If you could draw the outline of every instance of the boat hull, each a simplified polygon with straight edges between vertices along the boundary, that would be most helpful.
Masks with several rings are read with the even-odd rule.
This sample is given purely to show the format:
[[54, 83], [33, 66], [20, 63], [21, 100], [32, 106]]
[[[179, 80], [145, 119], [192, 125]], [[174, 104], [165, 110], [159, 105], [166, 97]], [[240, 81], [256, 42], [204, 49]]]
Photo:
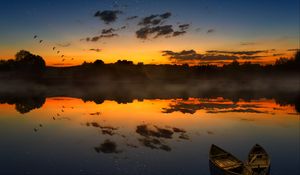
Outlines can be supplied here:
[[210, 160], [209, 162], [210, 174], [211, 175], [250, 175], [251, 173], [247, 171], [244, 170], [242, 173], [237, 173], [229, 171], [227, 171], [217, 166]]
[[247, 162], [247, 166], [249, 166], [252, 170], [254, 174], [261, 175], [269, 175], [270, 173], [270, 160], [269, 156], [263, 147], [257, 144], [253, 146], [253, 147], [249, 153]]

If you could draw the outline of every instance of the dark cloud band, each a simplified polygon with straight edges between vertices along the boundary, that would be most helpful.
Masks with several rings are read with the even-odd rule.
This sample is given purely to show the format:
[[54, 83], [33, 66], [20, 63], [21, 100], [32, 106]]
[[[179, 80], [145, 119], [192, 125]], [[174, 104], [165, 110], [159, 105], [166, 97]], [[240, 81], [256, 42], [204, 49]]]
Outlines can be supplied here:
[[171, 51], [169, 50], [164, 50], [166, 51], [162, 51], [162, 56], [167, 56], [170, 60], [175, 61], [173, 60], [180, 61], [217, 61], [238, 60], [238, 59], [245, 60], [256, 60], [261, 58], [265, 56], [258, 55], [256, 54], [263, 53], [269, 52], [267, 50], [255, 51], [224, 51], [210, 50], [203, 54], [198, 53], [194, 50], [185, 50], [178, 52]]
[[122, 13], [122, 11], [116, 10], [107, 10], [103, 11], [97, 11], [94, 15], [94, 17], [98, 17], [102, 20], [107, 24], [111, 23], [116, 21], [118, 17], [117, 15]]

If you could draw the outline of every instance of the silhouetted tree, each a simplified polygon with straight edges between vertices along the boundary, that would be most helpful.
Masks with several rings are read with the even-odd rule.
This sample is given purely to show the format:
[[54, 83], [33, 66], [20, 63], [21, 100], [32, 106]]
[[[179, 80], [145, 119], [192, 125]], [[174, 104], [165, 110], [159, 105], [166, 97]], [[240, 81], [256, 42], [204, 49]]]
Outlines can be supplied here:
[[123, 60], [119, 60], [114, 64], [125, 65], [133, 65], [133, 61]]
[[233, 60], [232, 63], [231, 63], [228, 65], [234, 67], [232, 68], [239, 67], [240, 64], [239, 63], [237, 60]]
[[30, 69], [36, 71], [40, 71], [44, 70], [46, 66], [45, 62], [42, 57], [38, 56], [39, 55], [34, 55], [27, 51], [23, 50], [21, 50], [15, 55], [16, 61], [17, 64], [20, 69]]
[[297, 65], [300, 65], [300, 50], [296, 52], [295, 57], [295, 61]]
[[88, 63], [85, 61], [80, 65], [86, 65]]
[[96, 59], [98, 60], [94, 61], [94, 64], [97, 65], [104, 65], [104, 62], [102, 60]]
[[288, 63], [289, 61], [289, 59], [287, 58], [281, 57], [275, 61], [275, 65], [283, 65]]

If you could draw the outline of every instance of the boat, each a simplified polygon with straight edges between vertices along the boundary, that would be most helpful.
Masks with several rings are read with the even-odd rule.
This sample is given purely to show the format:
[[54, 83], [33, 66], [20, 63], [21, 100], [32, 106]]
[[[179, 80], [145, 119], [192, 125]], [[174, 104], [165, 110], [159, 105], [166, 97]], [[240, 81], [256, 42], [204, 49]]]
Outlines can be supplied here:
[[255, 144], [251, 150], [248, 155], [248, 159], [245, 165], [252, 169], [253, 174], [258, 175], [269, 175], [270, 173], [270, 160], [269, 156], [263, 147], [257, 144]]
[[250, 169], [248, 167], [244, 166], [244, 163], [231, 154], [222, 149], [217, 146], [213, 144], [211, 147], [209, 155], [209, 163], [211, 175], [251, 175], [252, 173]]

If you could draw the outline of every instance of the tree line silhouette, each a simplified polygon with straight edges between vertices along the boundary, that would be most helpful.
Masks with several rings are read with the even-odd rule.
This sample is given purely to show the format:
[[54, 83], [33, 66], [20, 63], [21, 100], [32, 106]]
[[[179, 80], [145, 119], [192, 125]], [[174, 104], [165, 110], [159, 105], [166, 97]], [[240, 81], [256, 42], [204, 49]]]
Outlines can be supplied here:
[[45, 83], [60, 83], [67, 82], [80, 83], [82, 84], [108, 80], [117, 81], [145, 82], [148, 81], [153, 82], [158, 81], [171, 83], [184, 82], [192, 80], [227, 79], [233, 79], [241, 81], [247, 81], [250, 79], [261, 78], [261, 76], [276, 76], [289, 74], [290, 75], [298, 76], [300, 72], [300, 51], [297, 52], [293, 58], [280, 58], [276, 60], [275, 64], [263, 65], [246, 62], [242, 64], [235, 60], [229, 64], [224, 64], [223, 66], [209, 65], [189, 66], [188, 64], [178, 65], [173, 65], [167, 64], [161, 65], [145, 64], [141, 63], [135, 64], [131, 61], [125, 60], [119, 60], [115, 63], [110, 64], [106, 64], [101, 60], [97, 60], [92, 63], [85, 62], [81, 65], [68, 67], [56, 67], [46, 66], [45, 62], [41, 56], [34, 55], [27, 51], [21, 50], [16, 54], [15, 59], [5, 60], [0, 60], [0, 71], [2, 75], [2, 78], [9, 77], [15, 79], [27, 79], [38, 80]]

